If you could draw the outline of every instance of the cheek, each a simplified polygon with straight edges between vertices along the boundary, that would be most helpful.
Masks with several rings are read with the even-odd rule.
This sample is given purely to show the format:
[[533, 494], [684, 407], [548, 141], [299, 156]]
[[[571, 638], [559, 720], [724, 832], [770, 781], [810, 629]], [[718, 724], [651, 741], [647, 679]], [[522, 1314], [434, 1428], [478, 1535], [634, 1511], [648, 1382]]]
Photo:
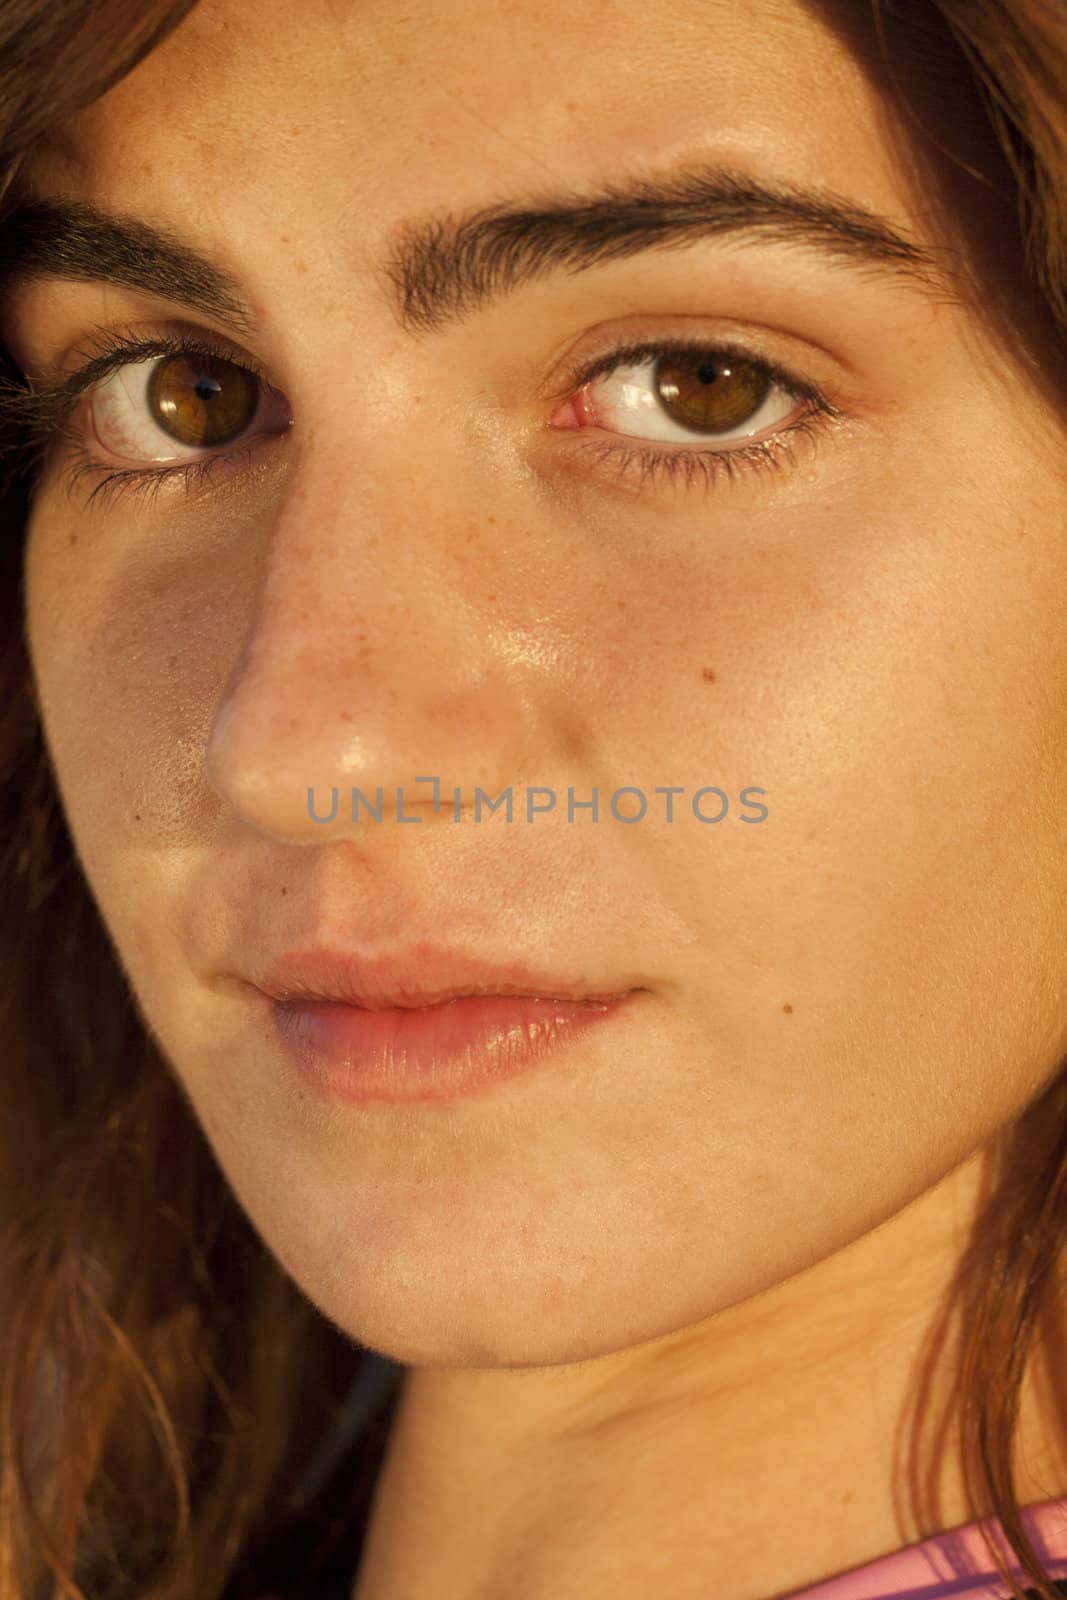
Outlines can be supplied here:
[[[107, 921], [122, 935], [125, 916], [171, 853], [204, 841], [217, 807], [203, 776], [203, 751], [217, 695], [234, 659], [234, 589], [248, 574], [215, 558], [216, 546], [208, 539], [206, 560], [187, 528], [159, 529], [150, 542], [119, 537], [119, 529], [98, 516], [84, 518], [46, 490], [35, 507], [27, 532], [26, 579], [27, 632], [45, 732], [71, 832], [87, 876]], [[144, 905], [138, 915], [148, 920], [153, 913]]]
[[[760, 546], [761, 525], [707, 566], [702, 582], [649, 576], [640, 642], [604, 736], [624, 751], [629, 729], [642, 729], [638, 771], [622, 782], [719, 786], [731, 799], [747, 785], [762, 787], [769, 818], [758, 825], [695, 825], [683, 802], [681, 825], [661, 830], [654, 873], [678, 920], [677, 968], [701, 1012], [700, 1036], [737, 1065], [761, 1063], [803, 1096], [796, 1113], [841, 1118], [842, 1077], [864, 1060], [903, 1091], [940, 1096], [955, 1076], [960, 1102], [992, 1130], [1055, 1070], [1067, 1047], [1067, 657], [1060, 598], [1063, 519], [1051, 493], [1040, 503], [1021, 485], [978, 482], [963, 494], [927, 482], [916, 489], [911, 508], [888, 505], [885, 494], [846, 493], [807, 527], [782, 528], [774, 548]], [[676, 597], [672, 629], [662, 627], [669, 593]]]

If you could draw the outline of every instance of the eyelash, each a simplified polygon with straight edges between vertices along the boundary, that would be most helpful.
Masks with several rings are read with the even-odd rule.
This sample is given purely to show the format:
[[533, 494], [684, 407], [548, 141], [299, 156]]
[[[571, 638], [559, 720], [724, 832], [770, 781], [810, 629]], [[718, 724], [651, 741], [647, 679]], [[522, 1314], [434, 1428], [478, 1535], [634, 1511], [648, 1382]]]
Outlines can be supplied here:
[[[9, 434], [4, 453], [16, 452], [31, 469], [40, 468], [65, 435], [66, 455], [63, 484], [69, 492], [80, 479], [106, 473], [89, 496], [87, 507], [99, 496], [104, 503], [120, 492], [142, 498], [159, 493], [163, 482], [179, 477], [187, 494], [204, 485], [218, 470], [230, 470], [249, 459], [256, 446], [246, 444], [170, 467], [109, 470], [69, 428], [80, 398], [108, 375], [132, 363], [170, 355], [211, 356], [249, 371], [264, 388], [272, 388], [258, 364], [208, 331], [146, 336], [130, 330], [97, 328], [88, 338], [84, 364], [66, 379], [33, 389], [13, 385], [0, 393], [0, 426]], [[621, 367], [694, 352], [755, 362], [782, 391], [808, 407], [802, 415], [763, 440], [730, 448], [660, 448], [595, 439], [570, 445], [570, 451], [614, 470], [616, 482], [638, 474], [638, 493], [662, 481], [709, 488], [724, 478], [731, 482], [742, 472], [795, 464], [795, 441], [801, 437], [816, 438], [841, 414], [818, 385], [734, 342], [698, 339], [651, 340], [620, 345], [591, 360], [575, 364], [566, 376], [566, 394], [572, 394]]]

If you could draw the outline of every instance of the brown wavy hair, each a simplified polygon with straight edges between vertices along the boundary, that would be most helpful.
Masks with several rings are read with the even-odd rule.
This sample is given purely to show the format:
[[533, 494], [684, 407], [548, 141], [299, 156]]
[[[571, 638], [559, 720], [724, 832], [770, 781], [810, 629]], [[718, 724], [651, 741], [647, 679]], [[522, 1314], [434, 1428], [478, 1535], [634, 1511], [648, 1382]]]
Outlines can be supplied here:
[[[0, 716], [0, 1062], [0, 1600], [219, 1600], [239, 1569], [298, 1511], [307, 1467], [365, 1360], [364, 1351], [314, 1309], [256, 1235], [219, 1170], [187, 1100], [139, 1012], [72, 848], [44, 741], [23, 631], [20, 548], [34, 481], [14, 426], [0, 412]], [[1057, 1384], [1065, 1323], [1059, 1270], [1067, 1237], [1067, 1073], [1062, 1072], [999, 1141], [979, 1217], [933, 1342], [940, 1347], [957, 1312], [954, 1415], [941, 1421], [936, 1449], [943, 1453], [954, 1420], [972, 1517], [997, 1517], [1026, 1577], [1044, 1600], [1059, 1599], [1019, 1520], [1013, 1447], [1022, 1377], [1039, 1330], [1050, 1354], [1062, 1436], [1067, 1441], [1067, 1401]], [[837, 7], [873, 24], [898, 92], [909, 94], [901, 60], [936, 55], [977, 109], [1018, 218], [1018, 261], [1052, 322], [1060, 361], [1067, 347], [1067, 11], [1052, 0], [841, 0]], [[174, 28], [196, 0], [0, 0], [0, 219], [21, 160], [46, 131], [107, 90]], [[374, 1462], [365, 1474], [353, 1473], [334, 1522], [350, 1529], [367, 1508]], [[918, 1439], [929, 1418], [918, 1386], [908, 1482], [921, 1492]], [[992, 1545], [993, 1561], [1017, 1598], [1023, 1592]], [[20, 377], [0, 350], [9, 381]]]

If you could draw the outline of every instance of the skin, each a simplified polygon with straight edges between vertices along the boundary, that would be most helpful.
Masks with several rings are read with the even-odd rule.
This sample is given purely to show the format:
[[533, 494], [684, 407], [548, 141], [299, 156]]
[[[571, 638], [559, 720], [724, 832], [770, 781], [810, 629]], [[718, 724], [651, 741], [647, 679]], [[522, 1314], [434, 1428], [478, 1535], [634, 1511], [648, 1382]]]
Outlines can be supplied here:
[[[51, 462], [35, 498], [27, 549], [27, 629], [48, 741], [82, 863], [145, 1014], [243, 1206], [282, 1264], [326, 1317], [410, 1369], [378, 1496], [357, 1600], [647, 1598], [666, 1579], [674, 1599], [770, 1600], [970, 1518], [950, 1440], [924, 1511], [903, 1506], [899, 1433], [997, 1141], [1052, 1081], [1067, 1047], [1066, 638], [1062, 625], [1063, 421], [1032, 373], [976, 308], [766, 239], [727, 248], [713, 240], [532, 282], [464, 324], [416, 338], [389, 315], [377, 265], [395, 228], [446, 203], [458, 210], [704, 154], [773, 180], [823, 183], [934, 246], [944, 225], [908, 160], [886, 94], [822, 16], [784, 0], [508, 5], [302, 4], [299, 31], [280, 0], [204, 0], [175, 34], [32, 161], [33, 183], [169, 224], [239, 274], [258, 320], [244, 347], [287, 399], [295, 423], [209, 490], [94, 503]], [[644, 993], [631, 1011], [490, 1096], [423, 1108], [326, 1102], [298, 1081], [238, 976], [311, 938], [370, 953], [436, 935], [471, 953]], [[740, 336], [824, 386], [843, 416], [789, 464], [701, 487], [623, 487], [579, 455], [540, 389], [568, 353], [677, 333]], [[318, 828], [303, 807], [309, 782], [391, 786], [431, 771], [494, 794], [510, 782], [599, 789], [762, 785], [767, 823], [497, 824]], [[24, 284], [5, 306], [5, 339], [31, 376], [52, 377], [93, 324], [222, 326], [132, 290], [51, 280]], [[1067, 1494], [1062, 1445], [1032, 1368], [1020, 1422], [1020, 1500]], [[930, 1415], [945, 1401], [950, 1364], [935, 1374]]]

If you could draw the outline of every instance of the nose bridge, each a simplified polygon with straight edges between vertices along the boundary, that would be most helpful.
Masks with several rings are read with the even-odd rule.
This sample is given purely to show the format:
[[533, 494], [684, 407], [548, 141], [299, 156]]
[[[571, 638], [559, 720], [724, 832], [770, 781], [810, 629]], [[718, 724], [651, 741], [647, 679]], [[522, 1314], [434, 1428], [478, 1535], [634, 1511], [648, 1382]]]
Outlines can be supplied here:
[[354, 789], [391, 807], [403, 789], [405, 810], [431, 801], [433, 777], [450, 806], [471, 803], [476, 787], [494, 795], [514, 780], [529, 747], [531, 716], [512, 639], [498, 636], [486, 596], [494, 584], [477, 564], [496, 559], [484, 539], [473, 554], [468, 535], [478, 516], [472, 507], [413, 492], [410, 470], [390, 474], [379, 464], [342, 487], [336, 473], [311, 467], [279, 508], [270, 533], [240, 652], [216, 706], [208, 744], [208, 777], [217, 792], [250, 822], [288, 840], [322, 842], [333, 788], [341, 792], [330, 832], [358, 825], [348, 802]]

